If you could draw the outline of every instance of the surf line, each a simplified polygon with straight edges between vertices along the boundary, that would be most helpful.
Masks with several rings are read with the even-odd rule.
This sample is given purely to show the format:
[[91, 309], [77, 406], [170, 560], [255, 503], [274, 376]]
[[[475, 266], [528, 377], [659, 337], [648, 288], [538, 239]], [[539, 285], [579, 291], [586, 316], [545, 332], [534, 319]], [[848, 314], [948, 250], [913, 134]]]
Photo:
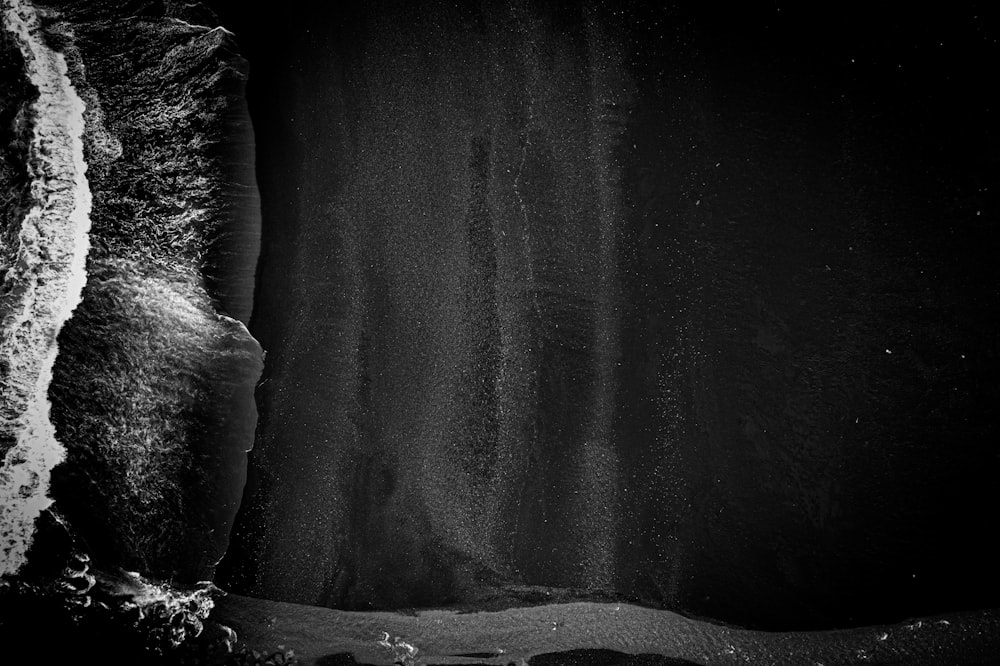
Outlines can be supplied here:
[[37, 10], [26, 0], [0, 0], [3, 29], [11, 35], [23, 55], [27, 76], [39, 95], [30, 108], [32, 131], [27, 163], [30, 185], [31, 207], [22, 220], [16, 250], [0, 293], [0, 396], [0, 442], [14, 443], [5, 453], [0, 472], [0, 576], [16, 573], [24, 563], [34, 536], [36, 518], [53, 503], [48, 494], [51, 470], [64, 459], [65, 451], [51, 422], [48, 392], [58, 351], [57, 336], [79, 303], [87, 280], [86, 261], [89, 246], [91, 195], [87, 179], [83, 145], [85, 105], [70, 82], [65, 56], [46, 45]]

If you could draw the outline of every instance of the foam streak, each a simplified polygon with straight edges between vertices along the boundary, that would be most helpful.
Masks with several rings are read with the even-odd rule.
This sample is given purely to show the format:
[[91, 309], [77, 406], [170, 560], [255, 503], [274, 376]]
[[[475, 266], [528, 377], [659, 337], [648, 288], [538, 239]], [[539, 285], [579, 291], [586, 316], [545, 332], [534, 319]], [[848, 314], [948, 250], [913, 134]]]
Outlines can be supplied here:
[[31, 180], [32, 207], [22, 221], [16, 260], [9, 270], [1, 293], [3, 319], [0, 329], [0, 398], [2, 405], [0, 435], [15, 444], [6, 452], [0, 472], [0, 575], [15, 574], [23, 564], [34, 533], [35, 520], [53, 501], [47, 496], [51, 470], [64, 459], [64, 448], [58, 441], [51, 421], [48, 391], [58, 350], [57, 336], [79, 302], [87, 278], [86, 263], [89, 241], [91, 199], [83, 151], [84, 104], [69, 81], [65, 58], [45, 44], [35, 7], [22, 0], [2, 0], [3, 28], [12, 34], [22, 50], [28, 77], [39, 93], [30, 110], [34, 125], [27, 166]]

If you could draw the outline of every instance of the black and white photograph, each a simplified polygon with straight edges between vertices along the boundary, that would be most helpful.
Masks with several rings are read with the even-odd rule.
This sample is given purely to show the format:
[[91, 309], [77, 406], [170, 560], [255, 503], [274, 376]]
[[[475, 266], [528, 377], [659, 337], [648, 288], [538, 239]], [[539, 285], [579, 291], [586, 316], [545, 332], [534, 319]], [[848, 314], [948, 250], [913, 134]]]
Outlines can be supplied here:
[[659, 0], [293, 0], [272, 4], [230, 0], [0, 0], [0, 663], [164, 666], [375, 666], [1000, 665], [1000, 162], [1000, 5], [972, 0], [947, 3]]

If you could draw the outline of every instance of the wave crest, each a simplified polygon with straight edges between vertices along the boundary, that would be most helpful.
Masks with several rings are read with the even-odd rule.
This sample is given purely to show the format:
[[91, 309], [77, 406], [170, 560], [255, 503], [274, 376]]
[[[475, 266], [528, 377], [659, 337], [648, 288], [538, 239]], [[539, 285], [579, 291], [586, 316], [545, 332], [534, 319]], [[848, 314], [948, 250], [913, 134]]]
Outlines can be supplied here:
[[0, 473], [0, 576], [16, 573], [23, 564], [34, 533], [35, 519], [53, 502], [48, 496], [50, 471], [64, 458], [64, 448], [58, 441], [50, 417], [48, 390], [58, 349], [57, 336], [79, 303], [87, 279], [86, 260], [89, 247], [91, 195], [86, 176], [83, 143], [85, 105], [69, 81], [65, 58], [45, 44], [35, 8], [22, 0], [3, 0], [3, 29], [9, 32], [22, 52], [29, 80], [39, 93], [29, 112], [33, 127], [27, 166], [31, 183], [31, 207], [22, 220], [13, 262], [5, 276], [0, 299], [0, 398], [3, 416], [0, 422], [0, 440], [8, 443]]

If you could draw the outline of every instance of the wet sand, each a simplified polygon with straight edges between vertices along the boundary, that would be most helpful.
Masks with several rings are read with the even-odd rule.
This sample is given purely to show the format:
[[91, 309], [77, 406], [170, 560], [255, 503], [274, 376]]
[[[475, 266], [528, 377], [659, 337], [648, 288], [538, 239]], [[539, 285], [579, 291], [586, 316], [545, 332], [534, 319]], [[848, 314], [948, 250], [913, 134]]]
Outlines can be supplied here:
[[[350, 652], [359, 663], [387, 664], [409, 652], [406, 645], [417, 648], [408, 664], [518, 664], [537, 655], [575, 650], [605, 650], [633, 655], [657, 655], [662, 661], [650, 660], [651, 665], [678, 658], [695, 664], [949, 664], [994, 664], [1000, 651], [1000, 612], [993, 610], [916, 619], [902, 623], [822, 632], [768, 632], [743, 630], [690, 619], [678, 614], [626, 604], [569, 603], [477, 613], [430, 610], [409, 614], [384, 612], [366, 613], [348, 612], [230, 595], [219, 600], [212, 617], [235, 630], [240, 640], [260, 650], [291, 648], [305, 664], [334, 663], [331, 656]], [[545, 663], [571, 663], [568, 658]]]

